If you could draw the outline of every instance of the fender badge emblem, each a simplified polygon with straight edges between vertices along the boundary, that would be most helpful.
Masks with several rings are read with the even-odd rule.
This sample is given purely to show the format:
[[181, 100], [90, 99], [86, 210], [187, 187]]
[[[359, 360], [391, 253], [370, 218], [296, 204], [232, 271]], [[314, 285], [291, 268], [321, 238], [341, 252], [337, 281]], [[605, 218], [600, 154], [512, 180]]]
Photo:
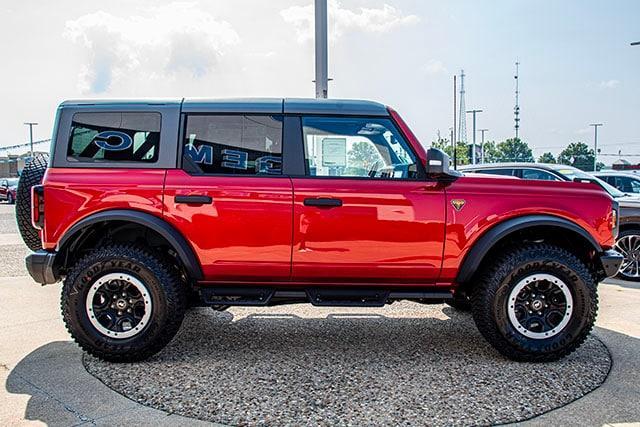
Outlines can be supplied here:
[[463, 208], [466, 203], [467, 202], [463, 199], [453, 199], [452, 198], [451, 203], [455, 210], [459, 212]]

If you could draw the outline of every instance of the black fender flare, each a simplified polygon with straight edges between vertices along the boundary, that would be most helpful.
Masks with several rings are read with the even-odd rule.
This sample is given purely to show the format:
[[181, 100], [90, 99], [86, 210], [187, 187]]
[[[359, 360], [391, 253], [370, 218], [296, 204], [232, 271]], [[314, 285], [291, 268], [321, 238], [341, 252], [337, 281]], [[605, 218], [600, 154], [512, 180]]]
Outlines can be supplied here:
[[585, 239], [593, 248], [598, 253], [602, 253], [603, 249], [594, 237], [586, 230], [580, 226], [570, 221], [563, 218], [550, 215], [527, 215], [506, 220], [495, 225], [483, 234], [474, 244], [465, 257], [462, 263], [455, 281], [460, 284], [469, 282], [479, 267], [485, 256], [497, 242], [513, 232], [527, 228], [541, 226], [551, 226], [565, 229], [576, 233]]
[[75, 234], [87, 227], [100, 222], [109, 221], [124, 221], [139, 224], [148, 228], [156, 232], [166, 239], [176, 252], [184, 265], [191, 278], [198, 280], [203, 280], [203, 275], [202, 270], [199, 262], [192, 248], [186, 239], [171, 225], [162, 219], [148, 213], [133, 210], [119, 209], [102, 211], [88, 216], [79, 221], [67, 230], [57, 244], [57, 250], [63, 248]]

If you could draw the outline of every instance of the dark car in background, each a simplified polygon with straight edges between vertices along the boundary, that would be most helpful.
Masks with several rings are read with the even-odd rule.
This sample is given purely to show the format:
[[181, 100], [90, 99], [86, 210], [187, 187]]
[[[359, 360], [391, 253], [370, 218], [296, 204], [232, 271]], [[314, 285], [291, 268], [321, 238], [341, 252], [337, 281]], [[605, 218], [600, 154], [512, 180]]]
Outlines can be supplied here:
[[462, 166], [458, 169], [465, 173], [477, 173], [510, 176], [531, 180], [572, 181], [577, 179], [594, 180], [619, 203], [620, 211], [620, 228], [618, 238], [616, 242], [616, 249], [623, 254], [625, 258], [616, 277], [640, 283], [640, 198], [630, 192], [621, 191], [598, 177], [623, 175], [637, 178], [629, 173], [599, 173], [595, 176], [571, 166], [558, 164], [523, 163], [510, 163], [488, 164]]
[[18, 178], [0, 178], [0, 201], [6, 201], [10, 204], [15, 203], [17, 190]]
[[636, 174], [627, 172], [617, 171], [601, 171], [594, 174], [594, 175], [623, 192], [626, 193], [640, 196], [640, 176]]

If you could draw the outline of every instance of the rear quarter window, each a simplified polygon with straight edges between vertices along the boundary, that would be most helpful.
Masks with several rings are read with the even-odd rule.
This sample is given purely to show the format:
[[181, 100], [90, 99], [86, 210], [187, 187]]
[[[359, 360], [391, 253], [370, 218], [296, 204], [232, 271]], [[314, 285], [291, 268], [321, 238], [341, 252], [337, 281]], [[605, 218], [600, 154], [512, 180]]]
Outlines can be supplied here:
[[68, 161], [87, 162], [97, 161], [102, 162], [140, 162], [153, 163], [158, 160], [160, 140], [161, 114], [156, 112], [107, 112], [103, 113], [77, 113], [73, 116], [67, 153]]

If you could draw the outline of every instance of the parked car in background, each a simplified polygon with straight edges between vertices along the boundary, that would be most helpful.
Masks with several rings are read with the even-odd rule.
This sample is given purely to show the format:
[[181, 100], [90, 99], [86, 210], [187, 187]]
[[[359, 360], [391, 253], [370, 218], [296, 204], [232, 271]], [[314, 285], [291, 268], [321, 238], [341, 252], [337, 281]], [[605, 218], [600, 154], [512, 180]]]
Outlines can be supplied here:
[[0, 201], [6, 201], [10, 204], [15, 203], [18, 180], [18, 178], [2, 178], [0, 181]]
[[629, 172], [613, 171], [601, 171], [594, 174], [594, 175], [623, 192], [626, 193], [635, 195], [636, 194], [640, 195], [640, 176]]
[[616, 249], [623, 254], [625, 258], [616, 277], [640, 283], [640, 198], [632, 192], [621, 191], [597, 176], [623, 176], [632, 178], [639, 181], [636, 185], [640, 185], [640, 179], [633, 175], [621, 172], [599, 173], [595, 176], [569, 165], [553, 164], [529, 163], [515, 163], [487, 164], [463, 166], [458, 169], [465, 173], [476, 173], [513, 176], [523, 179], [534, 180], [571, 181], [577, 179], [594, 180], [619, 203], [620, 211], [620, 229], [616, 245]]

